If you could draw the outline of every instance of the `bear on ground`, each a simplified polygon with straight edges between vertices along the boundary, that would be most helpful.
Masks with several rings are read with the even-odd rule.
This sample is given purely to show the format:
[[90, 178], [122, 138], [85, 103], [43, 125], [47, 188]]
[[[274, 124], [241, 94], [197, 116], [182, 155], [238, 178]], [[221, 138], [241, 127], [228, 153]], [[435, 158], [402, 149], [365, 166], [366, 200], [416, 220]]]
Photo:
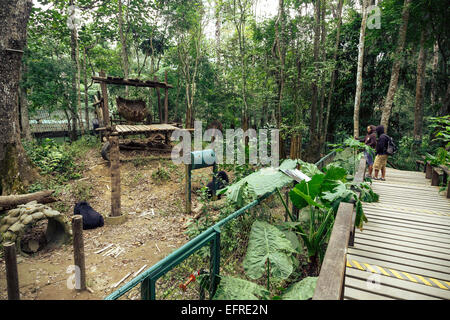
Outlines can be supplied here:
[[102, 227], [104, 224], [104, 219], [102, 215], [96, 211], [85, 201], [77, 202], [74, 208], [74, 215], [82, 215], [83, 219], [83, 230], [92, 229], [94, 229], [98, 227]]
[[[216, 192], [221, 189], [225, 187], [229, 182], [229, 179], [227, 174], [225, 171], [221, 171], [217, 173], [216, 182], [216, 189], [215, 187]], [[212, 181], [207, 184], [208, 191], [207, 189], [208, 197], [208, 198], [212, 198], [213, 192], [213, 181]], [[218, 195], [218, 199], [220, 199], [222, 195]]]

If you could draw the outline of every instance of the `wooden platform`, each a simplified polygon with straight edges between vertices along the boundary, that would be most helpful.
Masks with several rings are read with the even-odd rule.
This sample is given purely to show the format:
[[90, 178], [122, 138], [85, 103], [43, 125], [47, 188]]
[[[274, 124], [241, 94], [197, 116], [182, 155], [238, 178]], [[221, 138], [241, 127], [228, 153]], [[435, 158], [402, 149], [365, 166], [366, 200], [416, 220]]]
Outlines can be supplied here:
[[439, 187], [431, 186], [431, 179], [425, 179], [425, 174], [421, 172], [402, 171], [387, 168], [386, 181], [373, 181], [374, 191], [380, 195], [380, 201], [376, 203], [365, 203], [363, 207], [369, 222], [365, 224], [363, 232], [356, 230], [354, 247], [348, 247], [344, 299], [382, 300], [399, 299], [427, 299], [450, 299], [450, 199], [439, 193]]
[[[195, 129], [187, 129], [179, 128], [173, 125], [169, 124], [152, 124], [150, 125], [115, 125], [113, 130], [121, 135], [131, 134], [152, 133], [167, 133], [178, 130], [185, 130], [192, 131]], [[98, 131], [104, 131], [105, 129], [104, 127], [96, 129]]]

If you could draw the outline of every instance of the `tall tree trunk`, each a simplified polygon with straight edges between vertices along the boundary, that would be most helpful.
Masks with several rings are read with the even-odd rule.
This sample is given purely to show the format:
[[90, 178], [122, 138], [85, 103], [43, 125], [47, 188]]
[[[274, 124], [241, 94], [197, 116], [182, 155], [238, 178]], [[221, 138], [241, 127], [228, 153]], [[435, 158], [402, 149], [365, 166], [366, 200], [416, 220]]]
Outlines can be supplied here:
[[402, 24], [399, 31], [397, 48], [396, 48], [393, 65], [392, 67], [390, 83], [381, 117], [381, 123], [385, 128], [385, 132], [387, 132], [390, 117], [393, 103], [395, 95], [397, 89], [399, 73], [401, 65], [403, 58], [402, 58], [406, 37], [406, 35], [409, 17], [409, 9], [411, 0], [405, 0], [402, 13]]
[[425, 69], [426, 55], [426, 51], [424, 47], [425, 42], [426, 32], [422, 30], [421, 34], [420, 45], [420, 49], [417, 64], [416, 88], [415, 105], [414, 130], [414, 140], [421, 140], [422, 136], [423, 114], [423, 99], [425, 84]]
[[[284, 4], [284, 0], [279, 0], [279, 5], [277, 23], [275, 27], [277, 54], [279, 58], [279, 83], [278, 102], [276, 116], [277, 128], [281, 129], [282, 114], [281, 110], [282, 108], [284, 87], [285, 83], [285, 60], [286, 50], [284, 41], [285, 31], [285, 19]], [[280, 158], [286, 158], [285, 150], [284, 146], [284, 142], [280, 134], [279, 141], [279, 152]]]
[[220, 15], [221, 7], [220, 0], [215, 0], [215, 28], [216, 51], [216, 62], [219, 67], [220, 67], [221, 63], [221, 47], [220, 49], [221, 43], [221, 13]]
[[[126, 40], [123, 29], [123, 21], [122, 4], [122, 0], [118, 0], [118, 21], [119, 33], [121, 45], [121, 49], [122, 65], [125, 79], [128, 79], [129, 69], [128, 59], [127, 46]], [[128, 96], [128, 86], [125, 86], [125, 95]]]
[[437, 72], [437, 71], [439, 60], [439, 47], [437, 41], [436, 41], [433, 48], [432, 72], [432, 77], [430, 94], [431, 106], [433, 107], [437, 104], [436, 94]]
[[[31, 141], [32, 137], [30, 125], [29, 123], [28, 104], [26, 89], [22, 86], [20, 84], [19, 89], [19, 107], [20, 113], [19, 111], [20, 123], [20, 134], [21, 138], [27, 141]], [[25, 74], [26, 72], [26, 66], [23, 62], [22, 67], [22, 71], [21, 75]]]
[[309, 134], [310, 140], [308, 149], [307, 154], [307, 161], [314, 161], [318, 158], [319, 154], [318, 146], [317, 127], [317, 118], [318, 90], [319, 72], [319, 68], [318, 64], [319, 60], [319, 55], [320, 35], [321, 31], [320, 28], [321, 12], [320, 8], [321, 4], [321, 0], [316, 0], [314, 5], [315, 11], [314, 33], [313, 52], [313, 61], [315, 68], [315, 78], [312, 82], [312, 95], [311, 99], [310, 120]]
[[32, 1], [24, 0], [0, 0], [0, 29], [2, 32], [0, 35], [0, 73], [3, 77], [0, 77], [0, 195], [12, 194], [18, 192], [24, 192], [26, 186], [32, 183], [38, 178], [38, 174], [29, 161], [20, 139], [18, 101], [20, 74], [23, 50], [26, 44], [26, 29], [32, 6]]
[[[323, 71], [321, 80], [320, 99], [320, 105], [318, 119], [318, 129], [319, 145], [320, 145], [319, 149], [321, 149], [321, 140], [320, 138], [322, 133], [324, 120], [323, 118], [325, 98], [325, 90], [324, 86], [325, 80], [325, 74]], [[326, 61], [326, 49], [325, 45], [326, 33], [325, 17], [326, 13], [326, 0], [323, 0], [321, 11], [321, 59], [323, 63]]]
[[332, 97], [334, 92], [334, 88], [337, 74], [337, 56], [339, 47], [340, 37], [340, 33], [342, 21], [343, 0], [339, 0], [337, 11], [337, 20], [338, 18], [337, 25], [336, 38], [333, 56], [333, 60], [335, 65], [332, 71], [331, 75], [331, 79], [330, 88], [328, 96], [327, 107], [324, 125], [324, 128], [321, 140], [322, 146], [327, 138], [329, 118], [330, 114]]
[[356, 89], [354, 107], [354, 114], [353, 118], [354, 126], [354, 134], [353, 132], [354, 137], [359, 137], [359, 115], [361, 99], [362, 87], [362, 80], [364, 52], [365, 34], [368, 13], [367, 8], [369, 4], [369, 0], [364, 0], [362, 8], [362, 20], [361, 25], [359, 42], [358, 51], [357, 78], [356, 83]]
[[[78, 114], [80, 120], [79, 123], [81, 134], [84, 134], [84, 128], [82, 120], [81, 98], [80, 85], [80, 72], [79, 51], [78, 40], [77, 27], [75, 23], [74, 23], [71, 29], [71, 44], [70, 42], [71, 50], [71, 58], [73, 63], [74, 71], [74, 77], [72, 77], [72, 89], [75, 96], [75, 100], [73, 108]], [[74, 0], [69, 1], [70, 6], [74, 6]]]
[[90, 124], [89, 117], [88, 98], [88, 93], [87, 74], [87, 59], [86, 48], [83, 48], [83, 55], [84, 59], [83, 68], [83, 74], [84, 80], [83, 78], [84, 88], [84, 96], [85, 112], [85, 116], [86, 128], [87, 132], [89, 132]]

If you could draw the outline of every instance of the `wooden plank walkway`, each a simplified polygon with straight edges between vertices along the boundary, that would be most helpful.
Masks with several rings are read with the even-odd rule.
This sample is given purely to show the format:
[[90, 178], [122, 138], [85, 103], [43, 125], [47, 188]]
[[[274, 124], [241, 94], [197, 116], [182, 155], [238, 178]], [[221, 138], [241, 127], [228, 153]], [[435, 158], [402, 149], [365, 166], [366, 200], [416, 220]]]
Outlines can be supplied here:
[[356, 230], [354, 247], [348, 247], [344, 299], [379, 300], [403, 299], [414, 300], [450, 299], [450, 199], [438, 193], [439, 187], [432, 187], [430, 179], [426, 179], [423, 172], [403, 171], [387, 168], [386, 181], [374, 181], [373, 190], [380, 195], [380, 201], [376, 203], [364, 203], [363, 207], [369, 222], [365, 224], [363, 231]]

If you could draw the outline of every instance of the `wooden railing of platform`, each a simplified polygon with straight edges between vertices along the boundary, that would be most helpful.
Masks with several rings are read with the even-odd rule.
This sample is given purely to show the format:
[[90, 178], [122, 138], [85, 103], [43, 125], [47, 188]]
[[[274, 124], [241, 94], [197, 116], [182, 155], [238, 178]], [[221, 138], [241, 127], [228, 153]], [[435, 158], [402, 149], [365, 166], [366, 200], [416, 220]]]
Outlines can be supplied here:
[[[329, 242], [321, 268], [314, 295], [312, 300], [342, 300], [344, 296], [345, 275], [346, 271], [347, 250], [348, 246], [353, 246], [355, 231], [355, 212], [353, 203], [341, 203], [338, 209]], [[354, 182], [363, 182], [366, 169], [366, 161], [363, 157], [360, 161], [357, 171], [354, 176]], [[360, 192], [356, 191], [358, 196]]]

